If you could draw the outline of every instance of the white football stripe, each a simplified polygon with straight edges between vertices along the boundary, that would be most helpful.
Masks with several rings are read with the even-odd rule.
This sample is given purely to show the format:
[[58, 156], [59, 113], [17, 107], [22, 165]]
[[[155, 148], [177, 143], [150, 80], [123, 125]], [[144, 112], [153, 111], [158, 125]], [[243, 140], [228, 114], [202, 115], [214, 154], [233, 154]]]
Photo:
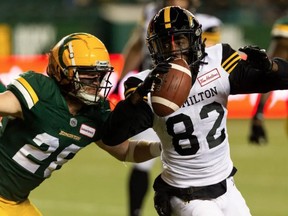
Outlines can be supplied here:
[[154, 103], [158, 103], [171, 108], [171, 109], [175, 111], [179, 109], [180, 107], [176, 104], [164, 98], [156, 96], [152, 96], [151, 100], [153, 104]]
[[191, 73], [190, 70], [180, 65], [172, 63], [169, 64], [173, 67], [172, 68], [180, 71], [185, 73], [191, 77]]

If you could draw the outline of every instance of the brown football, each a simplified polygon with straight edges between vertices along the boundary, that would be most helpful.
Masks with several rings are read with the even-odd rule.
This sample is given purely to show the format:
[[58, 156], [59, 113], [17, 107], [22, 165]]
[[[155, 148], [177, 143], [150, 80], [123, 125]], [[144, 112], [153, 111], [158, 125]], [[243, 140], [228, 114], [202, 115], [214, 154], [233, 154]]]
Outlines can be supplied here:
[[158, 74], [161, 79], [161, 83], [158, 85], [156, 85], [153, 92], [151, 92], [151, 100], [152, 106], [154, 113], [161, 117], [164, 117], [171, 114], [181, 107], [187, 99], [189, 95], [190, 90], [192, 86], [192, 78], [191, 72], [189, 66], [185, 60], [180, 58], [177, 58], [170, 62], [171, 66], [170, 70], [165, 74]]

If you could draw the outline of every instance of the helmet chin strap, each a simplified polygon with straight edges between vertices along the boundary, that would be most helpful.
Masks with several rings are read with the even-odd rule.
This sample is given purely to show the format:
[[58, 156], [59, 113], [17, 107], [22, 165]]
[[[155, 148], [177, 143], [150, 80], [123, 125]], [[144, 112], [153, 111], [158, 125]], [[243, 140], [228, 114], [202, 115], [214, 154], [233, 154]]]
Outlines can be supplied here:
[[175, 42], [174, 38], [174, 34], [173, 33], [171, 37], [172, 49], [175, 50], [176, 50]]
[[77, 92], [76, 97], [87, 105], [93, 105], [97, 103], [100, 98], [99, 96], [95, 95], [88, 94], [80, 90], [80, 91]]

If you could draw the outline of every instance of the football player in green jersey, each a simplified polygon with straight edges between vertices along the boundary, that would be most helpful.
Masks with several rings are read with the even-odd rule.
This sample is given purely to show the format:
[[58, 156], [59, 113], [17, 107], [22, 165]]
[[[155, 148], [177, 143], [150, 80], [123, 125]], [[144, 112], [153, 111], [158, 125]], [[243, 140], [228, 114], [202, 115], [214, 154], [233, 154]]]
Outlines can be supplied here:
[[[159, 143], [150, 143], [144, 142], [130, 143], [126, 140], [118, 145], [114, 146], [107, 146], [100, 140], [104, 129], [103, 125], [110, 112], [110, 108], [106, 97], [111, 87], [108, 79], [113, 70], [106, 47], [100, 40], [91, 34], [83, 33], [74, 33], [63, 38], [50, 50], [47, 71], [48, 76], [30, 71], [22, 74], [7, 86], [7, 90], [0, 95], [0, 113], [7, 121], [0, 130], [0, 216], [41, 216], [40, 212], [28, 199], [29, 193], [51, 175], [54, 170], [58, 170], [80, 150], [94, 141], [101, 147], [120, 160], [134, 161], [150, 159], [160, 154]], [[143, 145], [147, 152], [142, 148], [137, 145]]]

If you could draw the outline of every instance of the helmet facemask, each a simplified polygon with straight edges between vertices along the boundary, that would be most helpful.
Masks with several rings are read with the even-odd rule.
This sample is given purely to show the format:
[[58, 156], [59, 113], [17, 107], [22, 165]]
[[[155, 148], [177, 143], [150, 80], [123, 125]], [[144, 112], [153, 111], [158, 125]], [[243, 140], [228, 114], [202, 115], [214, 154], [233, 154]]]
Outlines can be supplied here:
[[83, 102], [88, 105], [96, 104], [101, 98], [106, 99], [111, 89], [112, 85], [109, 81], [109, 78], [114, 68], [107, 66], [102, 66], [90, 67], [73, 67], [67, 69], [72, 70], [74, 75], [70, 82], [69, 87], [70, 85], [70, 90], [66, 93], [77, 98]]

